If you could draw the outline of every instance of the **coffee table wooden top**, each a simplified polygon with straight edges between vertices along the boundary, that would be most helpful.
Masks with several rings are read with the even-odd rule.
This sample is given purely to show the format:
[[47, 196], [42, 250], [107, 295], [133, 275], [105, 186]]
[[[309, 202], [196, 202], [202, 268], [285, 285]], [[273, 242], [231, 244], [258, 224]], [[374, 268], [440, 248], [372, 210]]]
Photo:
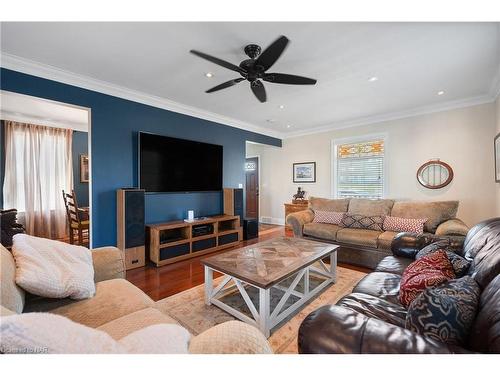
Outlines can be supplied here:
[[327, 256], [339, 247], [336, 245], [298, 238], [286, 237], [280, 237], [206, 258], [200, 261], [205, 265], [215, 270], [242, 280], [258, 287], [266, 289], [290, 276], [298, 271]]

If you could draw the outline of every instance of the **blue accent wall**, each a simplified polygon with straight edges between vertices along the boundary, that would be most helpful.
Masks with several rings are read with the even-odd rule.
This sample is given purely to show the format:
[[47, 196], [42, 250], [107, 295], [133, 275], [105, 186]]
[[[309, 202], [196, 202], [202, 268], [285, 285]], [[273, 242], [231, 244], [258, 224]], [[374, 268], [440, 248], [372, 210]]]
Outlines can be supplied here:
[[[116, 244], [116, 189], [122, 187], [133, 187], [137, 185], [137, 131], [144, 131], [169, 136], [222, 145], [224, 154], [223, 159], [223, 182], [225, 187], [237, 187], [240, 183], [244, 185], [245, 140], [281, 147], [281, 140], [276, 138], [169, 111], [69, 85], [2, 68], [0, 82], [1, 89], [76, 105], [91, 109], [92, 207], [92, 234], [94, 247]], [[212, 192], [210, 193], [190, 193], [146, 194], [146, 222], [150, 223], [186, 217], [186, 210], [194, 209], [197, 216], [217, 214], [222, 212], [222, 192]]]
[[77, 198], [78, 205], [81, 207], [85, 207], [89, 206], [89, 183], [80, 182], [80, 155], [84, 154], [88, 154], [88, 133], [79, 131], [73, 131], [72, 138], [72, 148], [73, 170], [73, 182], [75, 194]]

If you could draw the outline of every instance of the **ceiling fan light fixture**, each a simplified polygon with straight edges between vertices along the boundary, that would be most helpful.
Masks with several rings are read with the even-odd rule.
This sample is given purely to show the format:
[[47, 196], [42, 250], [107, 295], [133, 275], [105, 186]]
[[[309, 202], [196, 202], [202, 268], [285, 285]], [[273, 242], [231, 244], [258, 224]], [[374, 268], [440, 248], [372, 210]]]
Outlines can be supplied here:
[[285, 107], [282, 103], [280, 106], [279, 104], [279, 109], [284, 109]]
[[368, 81], [370, 82], [374, 82], [378, 81], [378, 77], [377, 76], [373, 76], [369, 78]]
[[436, 93], [438, 94], [436, 95], [441, 96], [445, 94], [445, 91], [443, 90], [441, 90]]

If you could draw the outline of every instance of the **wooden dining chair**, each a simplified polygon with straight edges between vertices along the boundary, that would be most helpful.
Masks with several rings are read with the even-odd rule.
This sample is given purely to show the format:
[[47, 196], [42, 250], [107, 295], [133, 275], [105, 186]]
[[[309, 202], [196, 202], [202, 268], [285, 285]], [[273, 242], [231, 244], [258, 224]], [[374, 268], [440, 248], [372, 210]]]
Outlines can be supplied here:
[[78, 234], [78, 245], [84, 245], [83, 232], [86, 231], [87, 233], [87, 237], [88, 239], [89, 227], [89, 220], [81, 220], [81, 211], [78, 206], [76, 196], [73, 189], [70, 195], [63, 190], [62, 192], [66, 210], [69, 229], [70, 237], [70, 243], [73, 244], [75, 243], [75, 230]]

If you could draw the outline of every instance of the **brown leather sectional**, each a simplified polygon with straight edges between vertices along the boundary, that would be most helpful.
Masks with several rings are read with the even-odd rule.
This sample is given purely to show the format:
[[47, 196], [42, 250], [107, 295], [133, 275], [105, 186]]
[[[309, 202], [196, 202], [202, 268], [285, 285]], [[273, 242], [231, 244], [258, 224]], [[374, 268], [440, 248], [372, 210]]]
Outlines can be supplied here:
[[425, 233], [453, 237], [457, 242], [462, 242], [469, 228], [461, 220], [456, 218], [459, 202], [455, 201], [428, 202], [424, 201], [397, 201], [389, 199], [381, 199], [375, 200], [354, 198], [350, 199], [330, 199], [310, 197], [308, 208], [303, 211], [290, 214], [286, 218], [286, 223], [293, 227], [294, 236], [320, 240], [340, 245], [338, 256], [339, 262], [362, 266], [374, 269], [383, 258], [391, 254], [391, 244], [398, 232], [348, 228], [343, 228], [337, 225], [313, 222], [315, 210], [343, 212], [368, 216], [393, 216], [405, 218], [427, 218], [424, 228]]
[[339, 300], [336, 305], [323, 306], [307, 316], [300, 327], [298, 341], [299, 353], [397, 353], [401, 354], [440, 353], [500, 353], [500, 218], [494, 218], [476, 225], [469, 231], [462, 246], [457, 246], [455, 252], [472, 262], [468, 274], [476, 280], [482, 290], [478, 312], [467, 342], [464, 347], [452, 346], [405, 329], [405, 323], [407, 311], [399, 302], [398, 296], [401, 276], [404, 270], [414, 259], [417, 252], [428, 244], [443, 238], [433, 235], [414, 235], [402, 233], [395, 238], [392, 245], [392, 256], [385, 257], [378, 265], [374, 271], [363, 278], [355, 287], [352, 293]]

